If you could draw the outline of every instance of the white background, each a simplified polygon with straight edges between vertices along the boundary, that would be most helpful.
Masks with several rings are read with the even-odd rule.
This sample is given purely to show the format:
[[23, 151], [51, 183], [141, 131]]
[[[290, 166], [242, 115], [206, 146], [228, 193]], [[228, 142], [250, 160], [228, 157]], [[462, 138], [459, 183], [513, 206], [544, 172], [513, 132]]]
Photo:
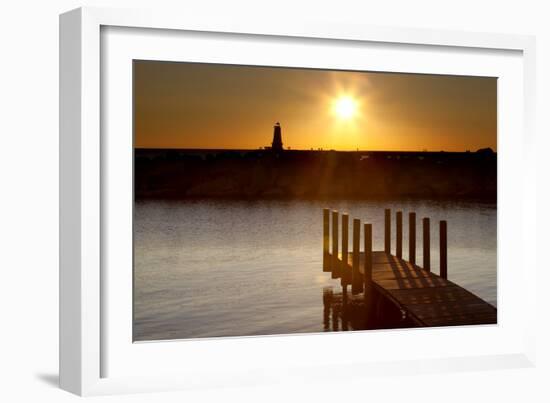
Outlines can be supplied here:
[[[0, 303], [2, 318], [0, 325], [0, 401], [74, 401], [76, 397], [57, 389], [58, 259], [58, 13], [83, 5], [151, 7], [154, 3], [143, 1], [17, 1], [3, 4], [1, 21], [0, 106], [0, 151]], [[537, 106], [540, 176], [539, 181], [539, 244], [540, 284], [546, 284], [550, 267], [541, 257], [549, 238], [541, 229], [548, 221], [548, 212], [542, 207], [549, 206], [548, 181], [542, 173], [548, 166], [545, 150], [549, 147], [550, 125], [546, 119], [550, 111], [550, 11], [545, 10], [544, 1], [423, 1], [311, 1], [188, 1], [173, 2], [157, 0], [154, 7], [181, 5], [181, 12], [213, 15], [216, 19], [270, 14], [274, 19], [321, 19], [380, 25], [460, 29], [537, 35], [538, 68]], [[550, 395], [547, 385], [550, 379], [549, 326], [548, 300], [541, 285], [539, 294], [540, 320], [538, 351], [539, 363], [536, 369], [493, 371], [439, 375], [420, 375], [351, 379], [347, 382], [264, 387], [94, 398], [107, 401], [280, 401], [285, 400], [332, 401], [358, 398], [379, 401], [494, 401], [549, 401]]]

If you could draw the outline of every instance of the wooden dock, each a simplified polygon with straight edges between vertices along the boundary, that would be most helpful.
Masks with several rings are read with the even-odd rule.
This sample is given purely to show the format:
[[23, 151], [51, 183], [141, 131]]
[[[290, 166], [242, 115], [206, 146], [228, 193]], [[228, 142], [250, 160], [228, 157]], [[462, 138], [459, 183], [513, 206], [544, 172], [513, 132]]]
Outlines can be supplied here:
[[[440, 276], [431, 272], [430, 255], [430, 219], [425, 217], [422, 221], [423, 267], [416, 265], [416, 213], [409, 213], [409, 257], [408, 261], [403, 258], [403, 217], [402, 212], [397, 212], [395, 221], [396, 237], [395, 254], [391, 254], [391, 210], [385, 209], [384, 251], [372, 251], [372, 224], [363, 224], [362, 232], [360, 220], [354, 218], [352, 232], [352, 251], [348, 251], [349, 245], [349, 215], [341, 214], [341, 228], [338, 211], [323, 210], [323, 271], [331, 272], [332, 278], [339, 278], [345, 294], [350, 284], [352, 295], [363, 294], [366, 305], [377, 315], [385, 315], [375, 305], [379, 306], [381, 298], [401, 311], [402, 315], [415, 325], [421, 327], [490, 324], [497, 324], [497, 312], [496, 308], [470, 292], [447, 279], [447, 224], [444, 220], [439, 222]], [[363, 235], [363, 250], [361, 250], [361, 231]]]

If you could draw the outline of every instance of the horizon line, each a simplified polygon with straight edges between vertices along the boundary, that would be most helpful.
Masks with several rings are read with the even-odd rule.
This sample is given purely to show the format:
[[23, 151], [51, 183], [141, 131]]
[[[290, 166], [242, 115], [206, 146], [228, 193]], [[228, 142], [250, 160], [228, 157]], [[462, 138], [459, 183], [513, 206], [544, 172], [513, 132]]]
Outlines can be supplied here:
[[[423, 153], [439, 153], [443, 152], [450, 153], [474, 153], [478, 151], [490, 149], [494, 154], [498, 153], [491, 147], [483, 147], [478, 149], [468, 150], [421, 150], [381, 150], [379, 149], [375, 150], [371, 149], [369, 150], [363, 149], [349, 150], [327, 149], [323, 148], [297, 149], [292, 148], [283, 149], [282, 152], [291, 152], [295, 151], [312, 152], [380, 152]], [[273, 151], [269, 148], [260, 147], [256, 148], [218, 148], [196, 147], [144, 147], [134, 146], [134, 150], [192, 150], [203, 151], [207, 150], [218, 151]]]

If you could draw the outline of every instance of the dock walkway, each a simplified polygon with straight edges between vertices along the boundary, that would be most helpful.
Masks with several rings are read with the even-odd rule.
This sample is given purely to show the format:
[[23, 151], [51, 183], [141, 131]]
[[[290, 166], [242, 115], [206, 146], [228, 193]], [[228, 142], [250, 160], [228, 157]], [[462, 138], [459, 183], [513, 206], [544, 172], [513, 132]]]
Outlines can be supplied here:
[[415, 264], [416, 243], [415, 224], [410, 220], [415, 220], [415, 215], [411, 212], [409, 225], [411, 230], [409, 234], [409, 261], [402, 259], [402, 214], [398, 212], [396, 222], [396, 255], [391, 254], [390, 235], [390, 210], [385, 211], [385, 251], [372, 251], [372, 224], [364, 224], [364, 249], [360, 252], [360, 221], [355, 219], [353, 223], [353, 251], [348, 253], [348, 218], [346, 214], [342, 215], [342, 252], [338, 252], [338, 212], [332, 212], [333, 223], [332, 228], [333, 247], [330, 253], [328, 246], [328, 223], [329, 211], [324, 209], [324, 271], [331, 272], [333, 278], [340, 278], [343, 287], [352, 286], [352, 294], [364, 293], [366, 300], [376, 293], [391, 303], [418, 326], [422, 327], [485, 324], [497, 324], [497, 309], [477, 296], [447, 279], [446, 221], [440, 222], [440, 271], [442, 275], [436, 275], [430, 271], [429, 219], [423, 219], [424, 261], [424, 268]]

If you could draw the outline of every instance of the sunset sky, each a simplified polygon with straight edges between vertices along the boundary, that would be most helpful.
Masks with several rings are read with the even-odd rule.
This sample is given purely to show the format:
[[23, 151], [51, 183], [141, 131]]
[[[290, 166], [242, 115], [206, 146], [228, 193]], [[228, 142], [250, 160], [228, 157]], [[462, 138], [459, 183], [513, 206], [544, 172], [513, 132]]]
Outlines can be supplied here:
[[135, 146], [139, 148], [214, 148], [255, 149], [271, 144], [274, 122], [281, 122], [284, 147], [293, 149], [382, 150], [474, 151], [480, 148], [489, 147], [496, 149], [497, 78], [489, 78], [317, 70], [147, 61], [134, 61], [134, 116]]

